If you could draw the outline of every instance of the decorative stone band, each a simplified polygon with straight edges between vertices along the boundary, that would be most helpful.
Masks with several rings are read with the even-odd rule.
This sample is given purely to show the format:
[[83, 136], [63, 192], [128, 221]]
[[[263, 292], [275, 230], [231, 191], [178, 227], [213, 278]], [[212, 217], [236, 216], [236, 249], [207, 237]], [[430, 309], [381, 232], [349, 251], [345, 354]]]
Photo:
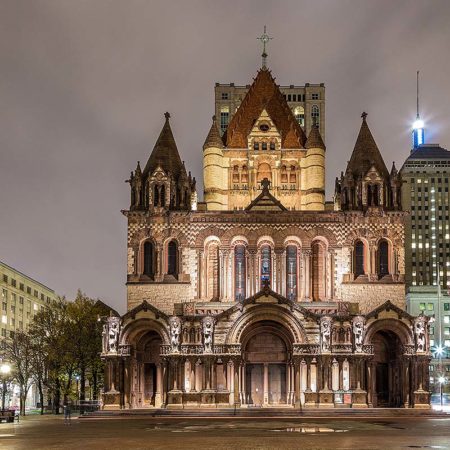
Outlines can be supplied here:
[[[413, 344], [405, 344], [403, 345], [402, 346], [402, 351], [403, 355], [412, 355], [416, 354], [415, 347], [415, 345]], [[427, 352], [423, 352], [421, 353], [425, 353]]]
[[[199, 344], [182, 344], [180, 348], [180, 352], [173, 352], [171, 345], [160, 345], [161, 356], [174, 355], [200, 355], [205, 354], [203, 345]], [[213, 345], [213, 355], [224, 355], [241, 356], [241, 344], [221, 344], [219, 345]]]
[[331, 347], [332, 353], [352, 353], [353, 351], [353, 347], [351, 343], [344, 344], [342, 343], [338, 343], [336, 344], [332, 344]]
[[296, 355], [319, 355], [320, 353], [320, 345], [318, 344], [293, 344], [293, 354]]

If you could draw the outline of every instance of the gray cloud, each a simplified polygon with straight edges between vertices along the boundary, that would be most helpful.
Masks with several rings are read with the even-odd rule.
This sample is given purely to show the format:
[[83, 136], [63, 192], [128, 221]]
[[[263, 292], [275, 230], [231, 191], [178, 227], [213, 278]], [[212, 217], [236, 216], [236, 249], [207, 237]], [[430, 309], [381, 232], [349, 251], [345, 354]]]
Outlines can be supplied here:
[[409, 128], [415, 114], [415, 70], [422, 70], [422, 114], [427, 123], [427, 139], [450, 147], [450, 114], [449, 87], [450, 59], [448, 55], [450, 5], [448, 1], [266, 1], [72, 1], [0, 1], [0, 147], [1, 151], [0, 184], [2, 218], [0, 222], [0, 259], [71, 297], [79, 286], [89, 295], [100, 297], [123, 312], [125, 308], [126, 221], [119, 211], [129, 205], [129, 190], [124, 181], [138, 160], [146, 161], [163, 123], [163, 111], [171, 111], [173, 130], [183, 159], [196, 177], [201, 180], [202, 148], [213, 110], [213, 89], [215, 81], [248, 84], [260, 65], [260, 49], [256, 39], [265, 23], [274, 38], [269, 47], [269, 65], [280, 84], [327, 83], [327, 198], [332, 196], [334, 177], [346, 167], [360, 124], [360, 112], [367, 109], [370, 127], [389, 167], [394, 159], [399, 167], [411, 148]]

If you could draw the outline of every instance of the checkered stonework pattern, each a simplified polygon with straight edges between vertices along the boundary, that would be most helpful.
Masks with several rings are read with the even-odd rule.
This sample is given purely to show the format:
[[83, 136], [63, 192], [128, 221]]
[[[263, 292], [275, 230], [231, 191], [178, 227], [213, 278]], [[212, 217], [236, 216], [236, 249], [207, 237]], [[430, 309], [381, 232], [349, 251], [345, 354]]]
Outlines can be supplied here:
[[[177, 304], [210, 299], [207, 292], [211, 275], [208, 260], [208, 246], [211, 241], [217, 242], [219, 254], [219, 269], [215, 268], [220, 280], [220, 301], [233, 301], [233, 248], [237, 240], [244, 243], [253, 259], [251, 264], [258, 265], [258, 252], [262, 242], [273, 242], [273, 281], [282, 293], [285, 276], [283, 270], [284, 259], [282, 255], [288, 242], [297, 242], [303, 255], [310, 255], [313, 241], [319, 240], [326, 245], [327, 259], [317, 268], [326, 274], [320, 289], [313, 285], [321, 298], [360, 304], [360, 311], [372, 309], [388, 299], [400, 307], [404, 307], [404, 224], [405, 214], [400, 212], [385, 212], [375, 216], [360, 212], [309, 212], [289, 211], [273, 213], [265, 212], [171, 212], [164, 217], [137, 212], [128, 213], [128, 247], [127, 270], [130, 284], [128, 290], [128, 307], [132, 308], [145, 300], [169, 314], [174, 312]], [[162, 263], [159, 278], [150, 281], [140, 278], [143, 243], [150, 238], [158, 249], [158, 258]], [[178, 242], [180, 259], [179, 264], [178, 287], [172, 284], [169, 289], [164, 273], [168, 241], [174, 239]], [[365, 279], [356, 281], [353, 274], [353, 248], [357, 240], [363, 240], [368, 247], [368, 257], [372, 266]], [[384, 238], [390, 243], [391, 259], [391, 278], [380, 283], [375, 273], [376, 257], [379, 240]], [[256, 277], [259, 269], [251, 265], [246, 277]], [[305, 286], [302, 294], [308, 299], [314, 293]], [[313, 277], [312, 266], [309, 272], [302, 272], [304, 277]], [[304, 271], [306, 259], [299, 262], [299, 270]]]

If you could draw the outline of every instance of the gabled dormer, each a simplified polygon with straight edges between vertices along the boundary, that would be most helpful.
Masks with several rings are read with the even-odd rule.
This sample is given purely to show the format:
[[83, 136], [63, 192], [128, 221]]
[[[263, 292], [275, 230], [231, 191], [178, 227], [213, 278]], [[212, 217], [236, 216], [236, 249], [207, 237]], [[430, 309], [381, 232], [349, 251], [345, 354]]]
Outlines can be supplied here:
[[276, 151], [281, 149], [281, 141], [282, 143], [281, 135], [275, 124], [268, 113], [266, 109], [264, 109], [256, 121], [248, 136], [248, 148], [250, 153], [257, 152]]

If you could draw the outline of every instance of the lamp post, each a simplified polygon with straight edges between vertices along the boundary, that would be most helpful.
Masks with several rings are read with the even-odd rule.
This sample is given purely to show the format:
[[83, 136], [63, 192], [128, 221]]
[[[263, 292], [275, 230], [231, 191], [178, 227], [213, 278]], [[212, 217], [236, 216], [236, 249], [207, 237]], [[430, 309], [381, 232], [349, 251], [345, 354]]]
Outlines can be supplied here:
[[2, 411], [6, 410], [5, 409], [6, 388], [7, 388], [6, 382], [6, 378], [9, 373], [10, 373], [11, 369], [10, 365], [6, 363], [3, 363], [0, 367], [0, 372], [2, 376], [2, 384], [3, 382], [2, 389]]

